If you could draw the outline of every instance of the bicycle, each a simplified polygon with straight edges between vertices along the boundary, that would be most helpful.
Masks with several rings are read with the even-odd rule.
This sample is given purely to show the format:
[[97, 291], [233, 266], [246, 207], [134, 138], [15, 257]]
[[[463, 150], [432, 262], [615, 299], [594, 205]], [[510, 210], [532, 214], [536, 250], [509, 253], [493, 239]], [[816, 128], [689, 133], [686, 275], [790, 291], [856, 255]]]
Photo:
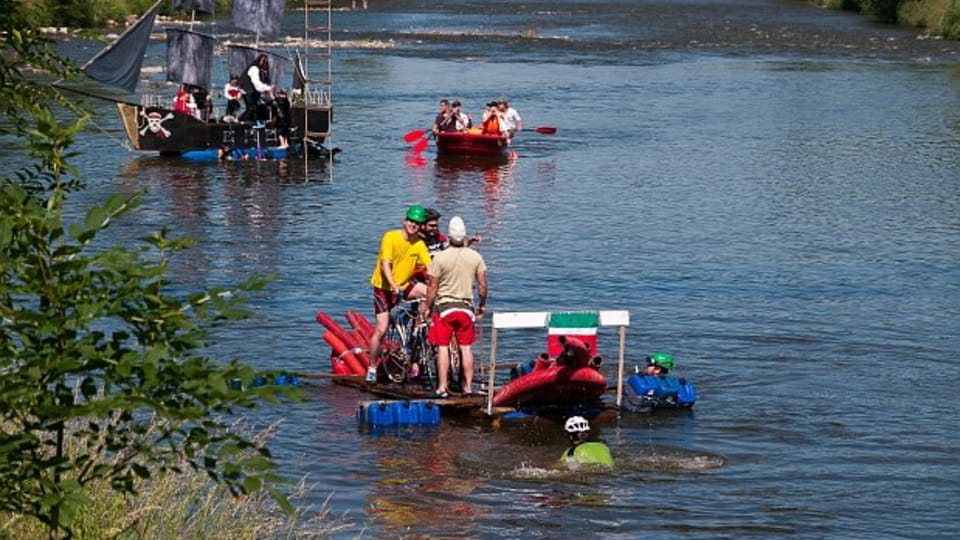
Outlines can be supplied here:
[[427, 322], [419, 320], [419, 300], [400, 302], [391, 309], [387, 331], [384, 336], [381, 343], [379, 363], [390, 382], [399, 383], [410, 382], [413, 364], [418, 364], [423, 371], [418, 375], [422, 380], [433, 382], [433, 366], [435, 355], [433, 348], [427, 341]]

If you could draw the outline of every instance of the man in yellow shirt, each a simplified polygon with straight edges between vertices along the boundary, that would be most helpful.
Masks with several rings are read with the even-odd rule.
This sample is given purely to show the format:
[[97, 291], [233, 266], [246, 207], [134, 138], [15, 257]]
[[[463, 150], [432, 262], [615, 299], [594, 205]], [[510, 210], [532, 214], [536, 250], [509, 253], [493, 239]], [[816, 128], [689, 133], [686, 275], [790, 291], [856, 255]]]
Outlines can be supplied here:
[[431, 259], [426, 246], [418, 234], [420, 228], [426, 220], [425, 209], [418, 204], [408, 208], [402, 228], [388, 231], [382, 237], [376, 265], [370, 281], [374, 289], [375, 330], [369, 342], [369, 356], [371, 362], [367, 375], [367, 382], [371, 383], [376, 382], [376, 370], [381, 339], [386, 332], [389, 324], [389, 310], [398, 303], [402, 297], [413, 298], [423, 298], [426, 293], [426, 285], [422, 283], [412, 283], [411, 279], [417, 266], [429, 267]]

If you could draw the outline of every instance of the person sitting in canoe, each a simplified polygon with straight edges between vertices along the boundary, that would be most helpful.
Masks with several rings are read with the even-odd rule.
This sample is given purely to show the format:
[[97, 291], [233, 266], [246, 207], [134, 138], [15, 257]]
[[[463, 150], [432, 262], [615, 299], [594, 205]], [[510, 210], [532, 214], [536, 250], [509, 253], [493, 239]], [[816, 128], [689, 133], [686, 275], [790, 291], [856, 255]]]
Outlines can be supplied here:
[[643, 374], [656, 376], [667, 375], [669, 370], [673, 368], [674, 364], [672, 357], [669, 353], [661, 352], [655, 352], [647, 357], [647, 364], [644, 370]]
[[510, 107], [506, 97], [500, 97], [496, 104], [499, 120], [499, 126], [501, 131], [508, 140], [513, 138], [517, 132], [522, 131], [522, 119], [519, 114], [514, 108]]
[[482, 133], [489, 135], [501, 135], [501, 129], [499, 119], [499, 112], [497, 108], [497, 102], [490, 102], [486, 104], [486, 108], [483, 115], [482, 126]]
[[454, 100], [451, 105], [453, 114], [455, 121], [455, 129], [459, 132], [464, 132], [469, 130], [472, 126], [472, 120], [469, 114], [463, 112], [461, 107], [462, 105], [459, 100]]
[[576, 469], [582, 466], [594, 466], [608, 468], [614, 468], [614, 461], [608, 446], [601, 441], [589, 441], [590, 425], [586, 418], [579, 416], [573, 416], [566, 420], [564, 428], [567, 434], [571, 444], [561, 456], [560, 461], [569, 468]]
[[432, 127], [432, 131], [435, 135], [441, 132], [451, 132], [456, 131], [456, 121], [453, 110], [450, 106], [448, 99], [441, 99], [439, 103], [440, 110], [436, 116], [435, 121]]

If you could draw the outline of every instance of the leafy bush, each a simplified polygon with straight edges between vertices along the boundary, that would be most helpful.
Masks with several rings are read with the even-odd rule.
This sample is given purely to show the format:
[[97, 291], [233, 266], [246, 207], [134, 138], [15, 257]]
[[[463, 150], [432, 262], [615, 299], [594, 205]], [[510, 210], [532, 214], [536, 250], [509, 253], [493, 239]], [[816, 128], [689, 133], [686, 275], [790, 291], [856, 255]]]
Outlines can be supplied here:
[[[167, 230], [155, 232], [137, 246], [110, 245], [102, 236], [110, 224], [136, 210], [142, 193], [116, 195], [89, 209], [81, 222], [64, 224], [63, 213], [72, 193], [84, 188], [77, 170], [70, 165], [73, 141], [84, 126], [87, 114], [48, 85], [25, 78], [25, 72], [39, 72], [59, 78], [72, 78], [77, 71], [52, 51], [49, 43], [30, 30], [21, 1], [0, 0], [0, 112], [6, 121], [0, 124], [0, 134], [14, 134], [24, 141], [34, 164], [0, 179], [0, 449], [0, 512], [31, 517], [49, 529], [51, 538], [63, 532], [68, 538], [81, 524], [81, 510], [90, 504], [94, 486], [109, 487], [117, 498], [134, 495], [145, 480], [191, 470], [200, 473], [235, 496], [265, 491], [288, 513], [294, 510], [278, 487], [283, 481], [271, 473], [272, 461], [268, 449], [231, 430], [226, 418], [265, 399], [277, 400], [277, 388], [244, 389], [260, 374], [238, 361], [220, 362], [203, 355], [210, 326], [246, 316], [243, 294], [262, 287], [265, 281], [256, 277], [231, 290], [197, 291], [187, 295], [173, 295], [166, 273], [169, 254], [192, 245], [189, 239], [173, 238]], [[59, 104], [79, 115], [61, 125], [52, 109]]]
[[862, 12], [873, 17], [880, 22], [885, 23], [898, 23], [898, 8], [901, 0], [859, 0]]
[[944, 13], [941, 24], [940, 29], [938, 33], [944, 37], [951, 39], [960, 39], [960, 0], [949, 0], [949, 3]]

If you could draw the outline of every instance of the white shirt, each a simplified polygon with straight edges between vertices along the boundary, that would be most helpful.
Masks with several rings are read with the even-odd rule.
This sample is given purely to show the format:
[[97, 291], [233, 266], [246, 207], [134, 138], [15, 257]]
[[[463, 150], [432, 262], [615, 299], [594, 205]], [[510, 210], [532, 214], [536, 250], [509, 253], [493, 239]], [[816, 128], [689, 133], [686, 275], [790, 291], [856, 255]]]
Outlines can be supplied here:
[[463, 131], [467, 129], [471, 126], [471, 122], [469, 118], [466, 113], [461, 112], [457, 115], [456, 122], [456, 129], [459, 131]]
[[250, 79], [255, 90], [262, 93], [270, 91], [272, 88], [272, 86], [266, 84], [261, 81], [260, 76], [260, 71], [259, 66], [253, 65], [249, 67], [247, 73]]
[[500, 117], [500, 125], [501, 131], [505, 133], [519, 130], [522, 120], [517, 111], [511, 107], [508, 107]]
[[[243, 90], [227, 81], [224, 87], [224, 96], [228, 99], [240, 99], [244, 93]], [[230, 97], [235, 94], [235, 97]]]

